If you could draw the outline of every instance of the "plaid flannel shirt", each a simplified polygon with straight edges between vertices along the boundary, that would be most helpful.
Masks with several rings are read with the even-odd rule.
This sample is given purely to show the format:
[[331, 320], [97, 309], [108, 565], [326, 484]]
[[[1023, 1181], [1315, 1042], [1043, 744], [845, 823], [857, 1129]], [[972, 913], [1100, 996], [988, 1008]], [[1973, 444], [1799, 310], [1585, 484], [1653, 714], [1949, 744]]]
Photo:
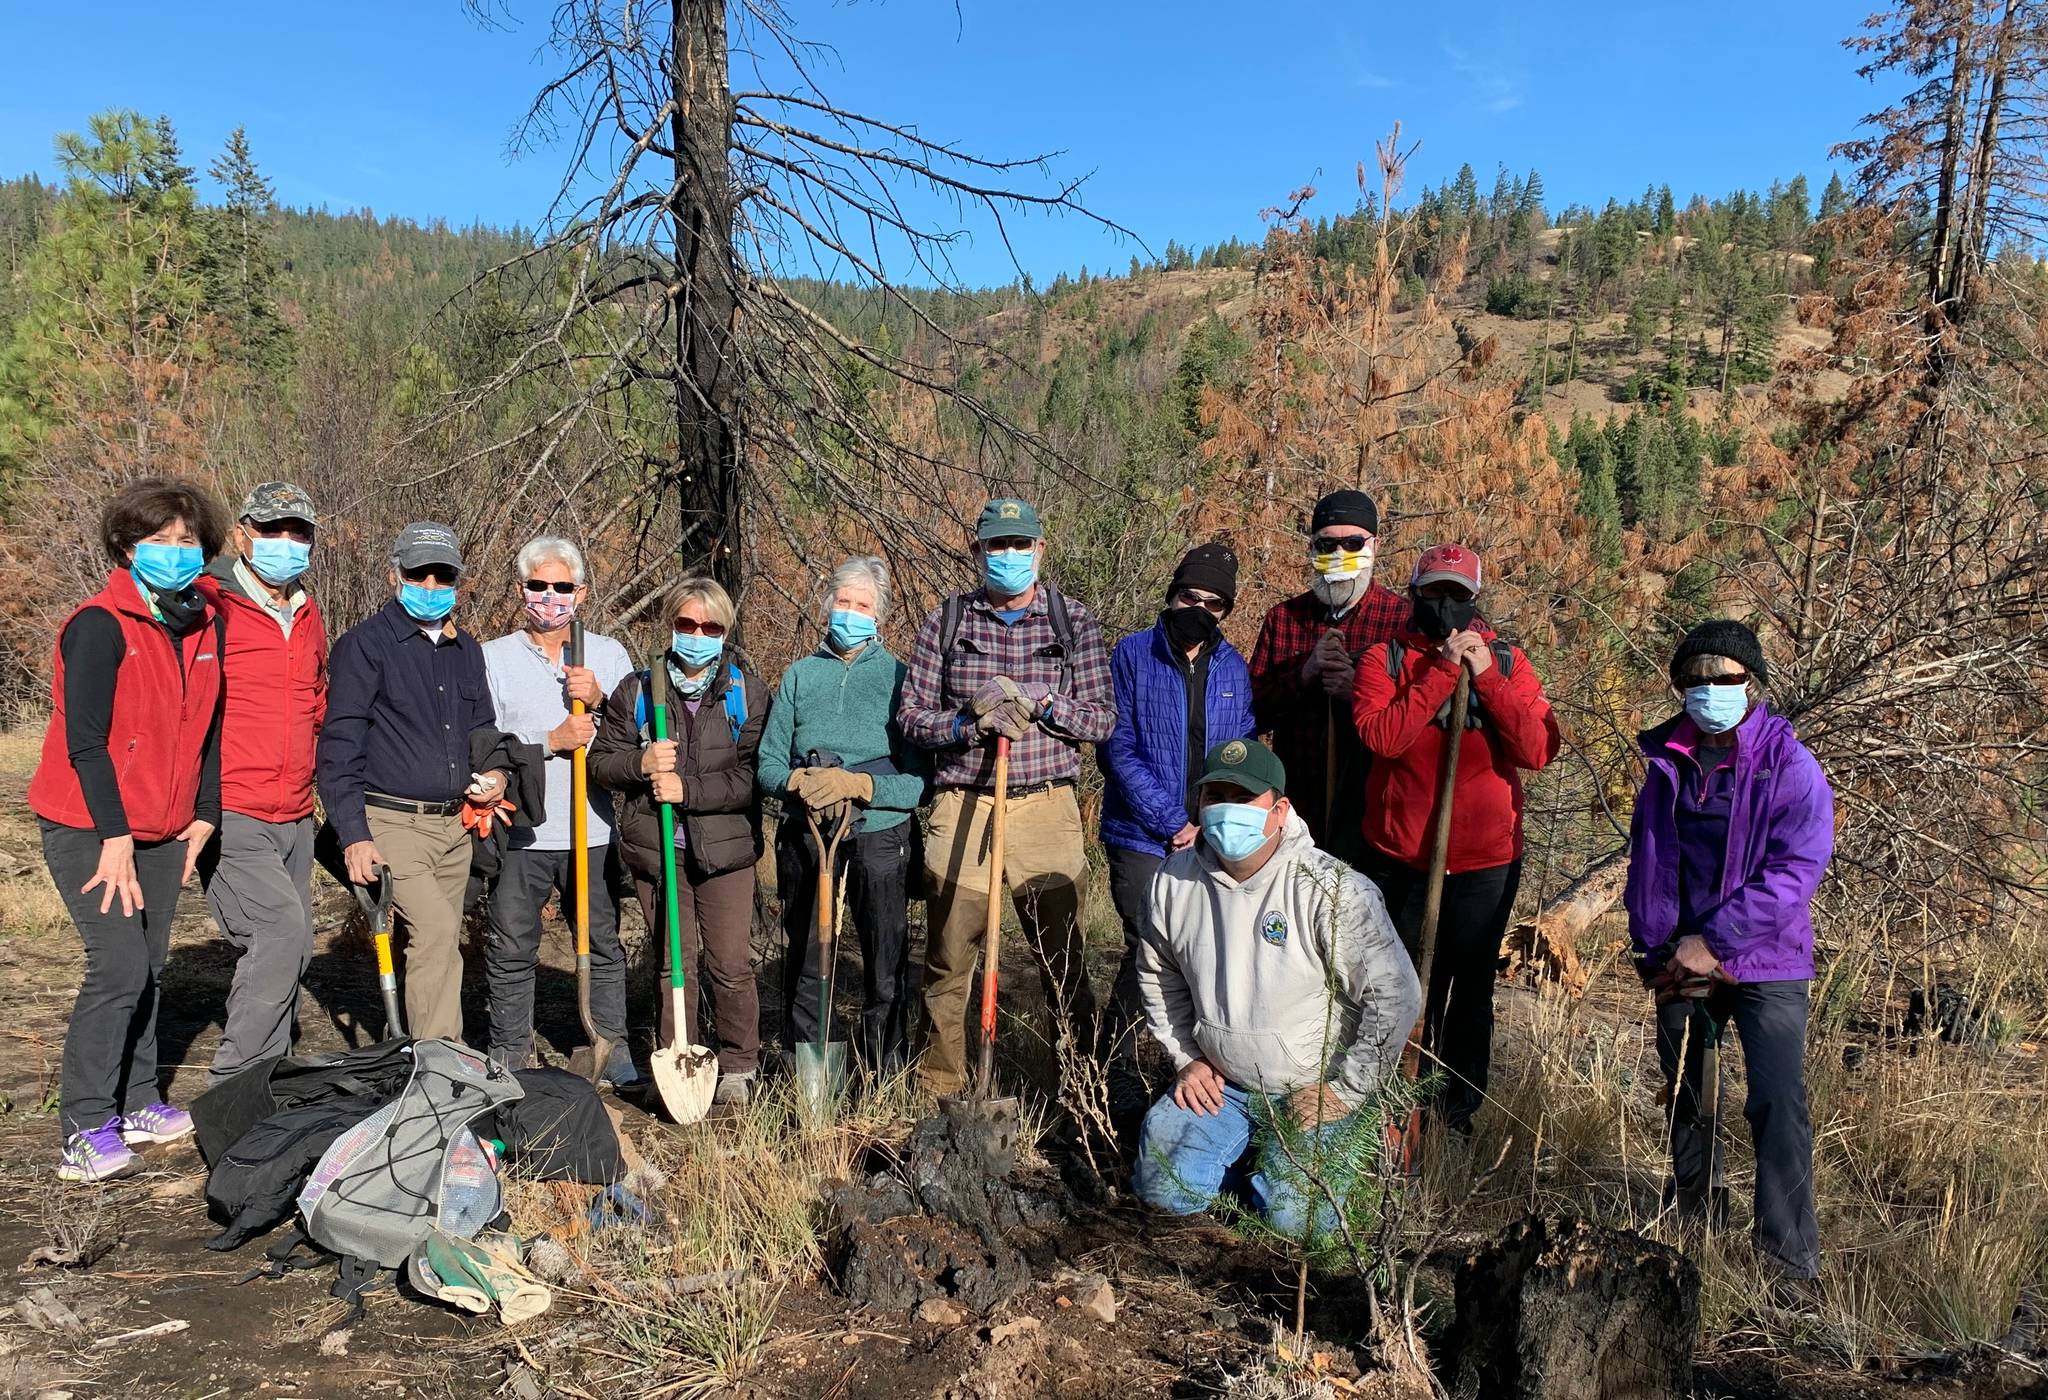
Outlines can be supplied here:
[[1283, 601], [1266, 613], [1250, 663], [1256, 723], [1286, 770], [1288, 795], [1310, 828], [1318, 846], [1332, 850], [1331, 833], [1325, 830], [1325, 775], [1329, 734], [1336, 733], [1338, 799], [1331, 805], [1331, 827], [1350, 836], [1360, 835], [1364, 810], [1364, 777], [1369, 760], [1351, 717], [1348, 696], [1332, 701], [1318, 683], [1304, 682], [1301, 672], [1309, 654], [1332, 626], [1341, 631], [1354, 662], [1370, 648], [1406, 633], [1411, 619], [1411, 605], [1404, 596], [1377, 583], [1336, 623], [1311, 590]]
[[990, 787], [994, 776], [994, 745], [973, 742], [972, 698], [982, 686], [1001, 675], [1026, 687], [1041, 683], [1051, 691], [1051, 711], [1011, 747], [1009, 781], [1014, 789], [1079, 778], [1079, 744], [1106, 741], [1115, 723], [1110, 662], [1098, 623], [1080, 602], [1065, 596], [1073, 646], [1071, 690], [1066, 689], [1057, 639], [1046, 602], [1048, 585], [1040, 585], [1024, 616], [1007, 625], [990, 609], [984, 589], [967, 594], [950, 662], [938, 653], [943, 608], [933, 610], [922, 623], [911, 653], [898, 716], [899, 728], [912, 742], [936, 751], [935, 787]]

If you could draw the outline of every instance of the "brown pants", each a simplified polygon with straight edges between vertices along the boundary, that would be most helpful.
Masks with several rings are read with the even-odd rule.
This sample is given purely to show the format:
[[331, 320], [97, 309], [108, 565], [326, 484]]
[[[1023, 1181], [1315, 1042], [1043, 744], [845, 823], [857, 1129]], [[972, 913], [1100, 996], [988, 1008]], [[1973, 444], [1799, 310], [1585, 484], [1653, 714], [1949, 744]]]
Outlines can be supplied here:
[[[759, 1067], [761, 1038], [758, 987], [749, 954], [756, 878], [753, 866], [698, 880], [682, 872], [679, 853], [677, 897], [686, 982], [685, 1001], [687, 1043], [699, 1045], [699, 990], [708, 989], [717, 1023], [719, 1068], [722, 1074], [754, 1074]], [[668, 932], [659, 883], [634, 873], [634, 888], [653, 940], [662, 951], [663, 976], [659, 995], [661, 1046], [675, 1042], [668, 962]], [[699, 965], [709, 966], [706, 982], [696, 981]]]
[[[974, 984], [973, 971], [985, 933], [989, 894], [989, 820], [994, 806], [989, 793], [953, 788], [940, 791], [931, 810], [925, 856], [930, 898], [924, 999], [931, 1030], [919, 1073], [926, 1086], [941, 1094], [958, 1093], [967, 1083], [966, 1016]], [[1081, 922], [1086, 864], [1076, 790], [1065, 787], [1010, 798], [1007, 804], [1004, 875], [1025, 938], [1036, 954], [1047, 1003], [1064, 1011], [1077, 1048], [1084, 1054], [1092, 1049], [1097, 1006], [1086, 973]]]
[[458, 815], [422, 815], [371, 806], [365, 809], [372, 840], [391, 871], [395, 912], [406, 933], [401, 966], [407, 1032], [417, 1038], [463, 1039], [463, 1022], [461, 1006], [463, 906], [471, 860], [471, 838]]

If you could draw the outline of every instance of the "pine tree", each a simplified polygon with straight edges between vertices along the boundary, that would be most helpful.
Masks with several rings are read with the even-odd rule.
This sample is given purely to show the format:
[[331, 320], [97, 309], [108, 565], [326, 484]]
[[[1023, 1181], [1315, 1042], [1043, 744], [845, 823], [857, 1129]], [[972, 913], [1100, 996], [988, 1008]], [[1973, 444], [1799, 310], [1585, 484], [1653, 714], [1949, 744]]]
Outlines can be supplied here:
[[1620, 565], [1622, 522], [1615, 477], [1616, 467], [1612, 442], [1589, 415], [1575, 415], [1561, 460], [1569, 460], [1575, 467], [1578, 477], [1579, 511], [1592, 527], [1594, 555], [1600, 564], [1608, 569]]
[[1839, 216], [1851, 207], [1852, 199], [1839, 173], [1832, 173], [1821, 198], [1818, 218], [1828, 220]]
[[230, 135], [223, 153], [209, 166], [209, 175], [222, 187], [223, 203], [207, 212], [204, 267], [210, 304], [233, 330], [242, 362], [268, 370], [278, 369], [289, 356], [289, 337], [275, 300], [276, 262], [271, 243], [270, 220], [275, 208], [273, 188], [255, 166], [244, 128], [237, 126]]
[[1523, 212], [1541, 216], [1545, 215], [1544, 204], [1544, 185], [1539, 172], [1532, 167], [1525, 180], [1522, 191], [1521, 208]]
[[1461, 165], [1450, 192], [1450, 204], [1460, 219], [1469, 222], [1474, 216], [1478, 207], [1479, 197], [1475, 174], [1470, 164], [1466, 163]]
[[1660, 242], [1667, 240], [1675, 234], [1677, 225], [1675, 202], [1670, 186], [1666, 184], [1659, 189], [1654, 228], [1656, 237]]
[[194, 168], [183, 163], [182, 151], [169, 117], [160, 113], [152, 126], [153, 138], [140, 153], [140, 178], [146, 199], [159, 202], [180, 192], [191, 192]]

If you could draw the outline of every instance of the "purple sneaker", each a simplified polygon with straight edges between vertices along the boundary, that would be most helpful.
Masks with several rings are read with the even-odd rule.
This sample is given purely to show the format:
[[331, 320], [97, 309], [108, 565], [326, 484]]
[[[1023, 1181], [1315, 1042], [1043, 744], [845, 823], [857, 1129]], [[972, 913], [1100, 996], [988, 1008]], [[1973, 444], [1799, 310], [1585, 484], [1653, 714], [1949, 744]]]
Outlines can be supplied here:
[[169, 1143], [188, 1137], [194, 1130], [194, 1124], [189, 1112], [160, 1102], [119, 1118], [120, 1134], [125, 1143], [131, 1145], [145, 1143]]
[[95, 1183], [130, 1174], [140, 1168], [140, 1160], [121, 1138], [121, 1118], [115, 1117], [98, 1129], [74, 1134], [65, 1147], [56, 1172], [61, 1179], [75, 1182]]

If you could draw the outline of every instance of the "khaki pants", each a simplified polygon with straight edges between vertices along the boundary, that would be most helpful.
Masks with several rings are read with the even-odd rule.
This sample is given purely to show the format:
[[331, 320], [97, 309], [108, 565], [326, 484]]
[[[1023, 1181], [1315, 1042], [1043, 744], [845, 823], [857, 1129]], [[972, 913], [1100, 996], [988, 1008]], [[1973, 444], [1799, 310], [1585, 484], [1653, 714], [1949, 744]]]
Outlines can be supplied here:
[[[990, 793], [954, 788], [940, 791], [931, 810], [925, 856], [930, 898], [924, 1000], [931, 1027], [919, 1077], [933, 1092], [959, 1093], [967, 1080], [966, 1021], [976, 960], [985, 932], [989, 893], [989, 821], [994, 804]], [[1097, 1005], [1086, 976], [1081, 923], [1086, 864], [1076, 790], [1071, 785], [1009, 798], [1007, 805], [1004, 874], [1026, 941], [1036, 952], [1047, 1003], [1064, 1012], [1080, 1053], [1092, 1050]]]
[[422, 815], [372, 806], [365, 809], [372, 840], [392, 872], [395, 911], [406, 931], [401, 968], [407, 1033], [418, 1038], [462, 1039], [461, 983], [463, 971], [461, 944], [464, 899], [471, 860], [471, 838], [458, 815]]

